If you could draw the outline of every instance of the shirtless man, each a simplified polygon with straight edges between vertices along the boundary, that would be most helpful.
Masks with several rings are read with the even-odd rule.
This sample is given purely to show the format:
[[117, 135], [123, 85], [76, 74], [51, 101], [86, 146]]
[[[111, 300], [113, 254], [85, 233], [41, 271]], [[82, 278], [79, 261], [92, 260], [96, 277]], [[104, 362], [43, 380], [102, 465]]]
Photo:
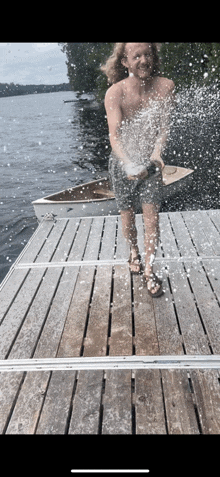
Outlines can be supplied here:
[[[125, 124], [131, 124], [136, 115], [149, 110], [151, 104], [164, 104], [173, 99], [174, 84], [171, 80], [158, 76], [155, 64], [155, 45], [151, 43], [124, 43], [115, 45], [115, 50], [120, 50], [121, 57], [115, 54], [128, 76], [121, 80], [117, 81], [112, 80], [113, 84], [108, 90], [105, 97], [105, 105], [109, 129], [110, 141], [116, 165], [112, 173], [114, 180], [118, 170], [127, 185], [124, 190], [129, 190], [129, 185], [138, 184], [138, 194], [143, 196], [142, 207], [145, 229], [145, 267], [144, 274], [149, 292], [152, 297], [158, 297], [163, 293], [162, 283], [153, 272], [153, 261], [156, 251], [159, 235], [159, 218], [160, 198], [158, 198], [158, 191], [162, 192], [162, 171], [164, 164], [161, 156], [167, 137], [167, 127], [161, 127], [158, 134], [158, 127], [156, 133], [151, 136], [152, 128], [144, 139], [151, 157], [142, 158], [141, 163], [135, 164], [126, 147], [126, 141], [122, 142], [122, 132]], [[125, 207], [121, 202], [120, 210], [123, 233], [130, 246], [131, 253], [129, 261], [131, 273], [140, 273], [141, 265], [137, 242], [137, 232], [135, 224], [135, 210], [131, 202], [128, 207], [128, 201], [124, 200]], [[120, 191], [116, 181], [115, 192], [116, 200], [120, 205]], [[108, 76], [108, 61], [102, 69]], [[128, 139], [135, 133], [135, 127], [131, 127]], [[149, 174], [153, 163], [156, 167], [153, 175]], [[147, 187], [150, 191], [150, 195], [147, 195]], [[115, 63], [115, 71], [119, 63]], [[145, 131], [143, 126], [140, 131]]]

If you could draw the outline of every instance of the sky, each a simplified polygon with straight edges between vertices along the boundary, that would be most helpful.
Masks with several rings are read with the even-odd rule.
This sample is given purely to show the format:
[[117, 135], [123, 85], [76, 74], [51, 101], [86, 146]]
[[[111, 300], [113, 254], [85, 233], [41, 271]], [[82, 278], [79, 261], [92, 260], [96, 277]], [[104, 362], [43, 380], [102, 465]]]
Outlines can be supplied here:
[[13, 83], [22, 85], [31, 84], [53, 84], [68, 83], [69, 81], [67, 75], [66, 54], [61, 51], [61, 47], [56, 43], [18, 43], [14, 42], [12, 43], [0, 43], [0, 83]]

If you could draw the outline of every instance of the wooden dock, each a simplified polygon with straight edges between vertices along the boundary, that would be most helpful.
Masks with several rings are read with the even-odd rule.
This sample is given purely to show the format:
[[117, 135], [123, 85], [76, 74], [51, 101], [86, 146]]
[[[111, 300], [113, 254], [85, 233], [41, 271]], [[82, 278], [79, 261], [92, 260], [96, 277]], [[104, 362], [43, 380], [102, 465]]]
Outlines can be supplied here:
[[[214, 358], [220, 363], [220, 210], [160, 213], [160, 227], [161, 235], [154, 268], [163, 279], [165, 294], [155, 301], [149, 296], [140, 276], [131, 277], [127, 263], [128, 249], [122, 234], [120, 216], [50, 220], [42, 222], [2, 283], [0, 290], [0, 434], [220, 434], [220, 364], [211, 369]], [[144, 228], [142, 215], [136, 215], [139, 247], [144, 257]], [[89, 358], [100, 357], [100, 366], [89, 368]], [[78, 362], [86, 364], [84, 369], [67, 367], [78, 357]], [[37, 367], [38, 360], [50, 360], [49, 369]], [[135, 368], [135, 362], [141, 357], [149, 364]], [[118, 369], [106, 367], [109, 361], [116, 362], [120, 361]], [[198, 363], [194, 368], [184, 365], [187, 358]], [[2, 369], [6, 361], [14, 366], [6, 372]], [[54, 363], [64, 363], [64, 367], [54, 370]], [[157, 357], [159, 365], [152, 366], [152, 357]], [[33, 360], [33, 369], [28, 369], [29, 359]], [[129, 369], [125, 369], [125, 363], [130, 359]], [[179, 369], [175, 368], [174, 362], [180, 363]], [[166, 363], [165, 368], [161, 365], [162, 360]], [[23, 367], [18, 369], [19, 362]]]

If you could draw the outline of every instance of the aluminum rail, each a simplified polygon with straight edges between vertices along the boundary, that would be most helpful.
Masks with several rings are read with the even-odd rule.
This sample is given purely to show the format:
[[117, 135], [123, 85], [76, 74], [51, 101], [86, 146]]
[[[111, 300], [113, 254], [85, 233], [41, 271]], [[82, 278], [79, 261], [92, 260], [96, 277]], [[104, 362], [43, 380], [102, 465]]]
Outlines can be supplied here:
[[112, 357], [108, 356], [102, 357], [78, 357], [70, 358], [22, 359], [13, 360], [8, 359], [4, 360], [0, 360], [0, 372], [40, 371], [73, 370], [77, 371], [82, 370], [106, 370], [111, 369], [115, 370], [120, 369], [131, 369], [129, 370], [141, 369], [220, 369], [220, 355], [169, 355], [165, 356], [116, 356]]
[[[113, 265], [111, 266], [118, 265], [122, 265], [128, 263], [128, 260], [124, 259], [117, 259], [111, 260], [105, 259], [107, 260], [86, 260], [80, 261], [50, 262], [41, 262], [23, 263], [19, 263], [13, 267], [16, 269], [21, 269], [50, 268], [63, 267], [61, 268], [67, 267], [92, 266]], [[194, 262], [208, 260], [220, 260], [220, 256], [197, 256], [191, 257], [184, 256], [180, 257], [167, 257], [169, 258], [161, 257], [155, 258], [155, 262], [189, 262], [187, 261]]]

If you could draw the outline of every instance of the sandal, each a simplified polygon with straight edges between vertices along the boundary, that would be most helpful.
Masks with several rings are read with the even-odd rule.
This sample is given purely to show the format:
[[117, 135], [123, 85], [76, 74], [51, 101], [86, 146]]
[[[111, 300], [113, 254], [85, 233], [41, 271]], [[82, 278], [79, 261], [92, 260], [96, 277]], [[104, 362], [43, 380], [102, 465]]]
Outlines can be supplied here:
[[[161, 296], [164, 292], [162, 286], [162, 282], [153, 272], [151, 275], [147, 276], [144, 275], [144, 280], [145, 278], [146, 282], [147, 285], [150, 280], [152, 282], [151, 289], [148, 288], [148, 292], [151, 297], [153, 298], [157, 298]], [[158, 286], [159, 284], [159, 289], [154, 293], [153, 294], [151, 290]]]
[[[130, 271], [132, 275], [139, 275], [142, 271], [141, 255], [138, 252], [137, 256], [135, 256], [132, 260], [131, 256], [131, 252], [130, 251], [130, 255], [128, 260]], [[139, 271], [135, 271], [137, 272], [131, 270], [131, 266], [133, 265], [134, 266], [139, 266]], [[135, 265], [135, 261], [138, 261], [137, 265], [136, 263]]]

